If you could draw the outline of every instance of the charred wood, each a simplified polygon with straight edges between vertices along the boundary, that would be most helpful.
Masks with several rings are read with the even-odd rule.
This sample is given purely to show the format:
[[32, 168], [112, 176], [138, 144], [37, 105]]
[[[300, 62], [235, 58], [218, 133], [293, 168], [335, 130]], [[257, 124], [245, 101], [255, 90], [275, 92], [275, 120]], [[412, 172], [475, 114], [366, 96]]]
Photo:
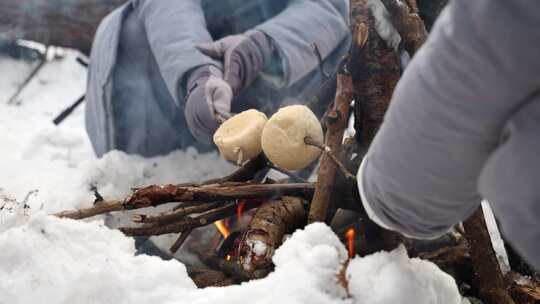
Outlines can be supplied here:
[[307, 214], [306, 212], [307, 202], [300, 198], [295, 197], [285, 196], [278, 200], [266, 202], [262, 206], [258, 208], [241, 239], [239, 247], [239, 260], [244, 270], [249, 274], [262, 269], [269, 269], [273, 268], [271, 259], [275, 250], [281, 245], [285, 234], [291, 233], [296, 229], [306, 225]]

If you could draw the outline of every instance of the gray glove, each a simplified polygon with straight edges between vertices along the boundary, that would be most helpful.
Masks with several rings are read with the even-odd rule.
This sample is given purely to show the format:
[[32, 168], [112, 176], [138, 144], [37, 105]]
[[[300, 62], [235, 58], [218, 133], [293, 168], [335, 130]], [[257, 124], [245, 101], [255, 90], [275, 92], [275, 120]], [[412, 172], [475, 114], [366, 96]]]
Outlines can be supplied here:
[[207, 65], [198, 68], [191, 72], [188, 79], [187, 86], [188, 93], [186, 98], [185, 115], [188, 127], [193, 135], [198, 141], [205, 142], [211, 141], [212, 135], [222, 122], [231, 116], [230, 112], [233, 95], [231, 87], [222, 78], [223, 72], [216, 67], [211, 65]]
[[224, 64], [224, 79], [232, 88], [235, 95], [239, 94], [245, 88], [251, 84], [257, 77], [259, 73], [266, 63], [270, 60], [273, 49], [270, 39], [262, 32], [254, 30], [250, 30], [243, 34], [228, 36], [211, 43], [200, 44], [197, 47], [201, 52], [215, 59], [223, 60]]

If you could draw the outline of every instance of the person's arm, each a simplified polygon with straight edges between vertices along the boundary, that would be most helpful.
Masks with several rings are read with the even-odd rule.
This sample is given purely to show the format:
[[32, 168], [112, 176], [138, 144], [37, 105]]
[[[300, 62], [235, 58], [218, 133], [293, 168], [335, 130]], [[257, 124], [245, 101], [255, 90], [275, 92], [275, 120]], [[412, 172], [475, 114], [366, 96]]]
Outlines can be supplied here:
[[388, 113], [359, 171], [359, 187], [365, 208], [373, 219], [381, 225], [409, 236], [421, 238], [436, 237], [447, 231], [451, 226], [465, 219], [479, 206], [481, 199], [478, 188], [478, 178], [486, 161], [498, 145], [505, 122], [539, 88], [540, 70], [540, 4], [534, 1], [520, 0], [453, 0], [441, 15], [427, 42], [414, 57], [396, 88]]
[[221, 63], [203, 54], [195, 48], [196, 44], [204, 43], [213, 41], [207, 29], [204, 14], [202, 10], [200, 0], [142, 0], [135, 1], [139, 15], [144, 24], [149, 43], [164, 80], [171, 94], [178, 104], [187, 92], [181, 85], [186, 83], [188, 72], [199, 66], [208, 65], [214, 65], [221, 68]]
[[272, 43], [278, 52], [282, 67], [280, 83], [284, 86], [294, 83], [315, 69], [319, 63], [311, 44], [316, 44], [321, 54], [323, 61], [349, 34], [348, 22], [349, 14], [348, 0], [292, 0], [281, 13], [253, 29], [261, 31], [271, 38]]

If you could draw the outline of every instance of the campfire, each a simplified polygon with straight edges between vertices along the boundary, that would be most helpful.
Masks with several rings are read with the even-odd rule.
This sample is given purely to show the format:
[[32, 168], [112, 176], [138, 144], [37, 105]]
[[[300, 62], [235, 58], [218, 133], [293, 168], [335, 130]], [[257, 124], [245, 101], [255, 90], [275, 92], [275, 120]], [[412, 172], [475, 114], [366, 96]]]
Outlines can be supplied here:
[[[314, 222], [328, 223], [342, 239], [350, 257], [367, 255], [382, 250], [391, 250], [403, 243], [411, 255], [428, 259], [453, 276], [465, 293], [489, 300], [496, 299], [491, 303], [511, 303], [510, 297], [524, 299], [523, 303], [540, 303], [540, 294], [536, 281], [524, 286], [511, 273], [503, 277], [494, 253], [481, 208], [464, 224], [464, 231], [453, 232], [434, 242], [419, 242], [411, 240], [379, 227], [368, 218], [361, 205], [354, 174], [381, 123], [400, 75], [400, 62], [395, 50], [387, 45], [376, 31], [375, 18], [370, 12], [365, 1], [351, 1], [353, 16], [353, 44], [339, 71], [327, 78], [321, 85], [321, 91], [308, 105], [315, 113], [324, 114], [320, 120], [325, 131], [323, 144], [309, 137], [303, 138], [306, 145], [320, 150], [318, 172], [312, 173], [313, 166], [298, 172], [291, 172], [275, 164], [262, 153], [245, 162], [234, 172], [230, 176], [199, 182], [150, 186], [134, 190], [128, 197], [115, 200], [105, 200], [99, 197], [91, 208], [57, 213], [59, 217], [81, 219], [112, 212], [131, 212], [132, 225], [118, 228], [127, 236], [151, 236], [167, 234], [179, 234], [170, 250], [173, 255], [186, 241], [192, 232], [207, 226], [214, 228], [219, 241], [208, 250], [196, 253], [205, 267], [187, 265], [189, 273], [199, 287], [223, 286], [264, 277], [273, 270], [272, 256], [289, 234]], [[404, 42], [407, 51], [412, 57], [425, 40], [427, 33], [422, 20], [417, 13], [416, 1], [382, 1], [388, 6], [392, 21]], [[141, 213], [140, 209], [160, 206], [174, 202], [174, 207], [157, 214]], [[344, 138], [351, 111], [355, 113], [355, 137]], [[288, 177], [282, 180], [263, 178], [269, 170], [276, 170]], [[341, 210], [351, 210], [353, 216], [341, 216]], [[316, 182], [306, 182], [305, 176], [315, 176]], [[346, 276], [340, 275], [339, 282], [346, 286]]]

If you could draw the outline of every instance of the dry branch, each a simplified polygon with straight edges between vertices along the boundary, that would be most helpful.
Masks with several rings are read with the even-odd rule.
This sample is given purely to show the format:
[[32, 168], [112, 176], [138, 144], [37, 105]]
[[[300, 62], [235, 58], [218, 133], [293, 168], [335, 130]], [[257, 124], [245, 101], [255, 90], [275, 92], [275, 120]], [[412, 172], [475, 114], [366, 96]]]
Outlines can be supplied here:
[[330, 158], [339, 169], [346, 178], [350, 179], [355, 180], [356, 178], [345, 166], [338, 158], [333, 152], [330, 147], [321, 144], [315, 141], [308, 137], [307, 136], [304, 140], [304, 144], [316, 147], [329, 156]]
[[314, 185], [310, 183], [278, 184], [227, 183], [220, 185], [192, 186], [184, 186], [170, 185], [160, 186], [154, 185], [136, 190], [133, 194], [124, 200], [110, 201], [101, 202], [90, 208], [73, 211], [65, 211], [55, 215], [62, 217], [76, 219], [80, 219], [114, 211], [129, 210], [150, 207], [172, 202], [221, 202], [234, 201], [238, 199], [251, 199], [266, 198], [268, 199], [284, 195], [291, 195], [309, 198], [313, 195]]
[[485, 301], [489, 304], [513, 304], [514, 302], [505, 287], [502, 273], [492, 245], [490, 237], [485, 220], [482, 208], [480, 206], [471, 217], [464, 222], [466, 237], [469, 243], [471, 257], [473, 262], [475, 282], [477, 283], [481, 299]]
[[[234, 215], [237, 207], [236, 203], [227, 203], [226, 205], [200, 214], [194, 217], [187, 217], [181, 220], [173, 222], [169, 224], [161, 224], [159, 223], [152, 225], [140, 227], [123, 227], [119, 228], [126, 236], [149, 236], [184, 232], [195, 229], [195, 228], [205, 226], [221, 219], [229, 217]], [[250, 204], [246, 204], [244, 208], [248, 210], [259, 206], [259, 202], [255, 201], [251, 201]]]
[[[353, 97], [351, 76], [343, 74], [338, 74], [337, 79], [337, 86], [336, 97], [329, 112], [325, 116], [324, 122], [327, 129], [325, 139], [325, 146], [327, 146], [336, 154], [340, 153], [343, 140], [343, 135], [349, 119], [349, 109]], [[319, 221], [326, 221], [337, 168], [335, 163], [327, 153], [324, 153], [321, 159], [315, 191], [308, 217], [308, 223]]]
[[172, 254], [176, 253], [187, 239], [193, 230], [194, 229], [188, 229], [184, 231], [183, 231], [177, 239], [169, 249]]
[[123, 200], [112, 200], [110, 201], [103, 201], [96, 203], [93, 207], [79, 210], [71, 211], [64, 211], [56, 214], [56, 216], [63, 218], [80, 219], [91, 217], [97, 215], [111, 212], [124, 210], [123, 205]]
[[267, 166], [268, 161], [264, 154], [261, 153], [256, 157], [250, 160], [231, 174], [227, 176], [215, 179], [211, 179], [199, 184], [200, 185], [219, 184], [227, 182], [245, 182], [251, 180], [259, 171], [264, 170]]
[[427, 31], [424, 22], [420, 17], [416, 0], [407, 0], [407, 2], [400, 0], [381, 0], [386, 7], [390, 14], [392, 22], [402, 39], [402, 43], [404, 48], [412, 57], [424, 43], [427, 39]]
[[132, 215], [132, 221], [138, 223], [155, 223], [166, 224], [181, 219], [187, 215], [192, 214], [203, 212], [213, 209], [219, 206], [217, 203], [205, 203], [203, 204], [199, 204], [192, 206], [176, 208], [172, 211], [168, 211], [160, 213], [156, 215], [136, 214]]
[[378, 35], [375, 25], [375, 20], [368, 8], [366, 0], [352, 0], [351, 9], [353, 23], [352, 27], [353, 37], [353, 44], [351, 49], [350, 66], [355, 95], [355, 123], [356, 137], [360, 145], [361, 154], [367, 150], [380, 126], [390, 103], [394, 90], [400, 77], [401, 71], [399, 58], [395, 50], [387, 46], [386, 42]]
[[[356, 139], [358, 143], [357, 160], [361, 160], [371, 144], [383, 121], [384, 116], [389, 106], [394, 90], [401, 75], [400, 61], [397, 52], [386, 43], [378, 34], [375, 24], [375, 19], [370, 10], [366, 0], [352, 0], [351, 5], [351, 30], [353, 34], [353, 42], [350, 54], [350, 62], [349, 66], [353, 82], [355, 96], [355, 121]], [[361, 233], [361, 238], [365, 240], [366, 245], [360, 249], [363, 254], [367, 254], [382, 250], [391, 250], [398, 246], [404, 239], [399, 234], [381, 228], [373, 222], [364, 214], [364, 226]]]

